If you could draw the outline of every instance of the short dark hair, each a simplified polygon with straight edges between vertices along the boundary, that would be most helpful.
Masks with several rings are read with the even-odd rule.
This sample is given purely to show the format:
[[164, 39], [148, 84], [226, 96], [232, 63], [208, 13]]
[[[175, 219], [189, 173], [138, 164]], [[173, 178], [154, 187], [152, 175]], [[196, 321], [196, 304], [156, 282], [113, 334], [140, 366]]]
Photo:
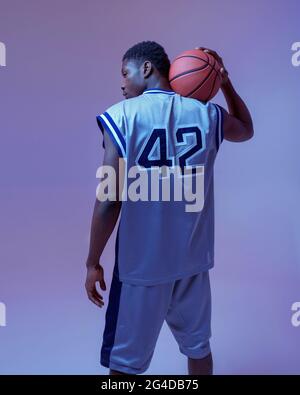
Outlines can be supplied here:
[[170, 61], [163, 47], [159, 44], [153, 41], [143, 41], [136, 44], [127, 50], [123, 56], [122, 61], [127, 60], [135, 60], [140, 65], [147, 60], [151, 61], [162, 76], [168, 79], [170, 66]]

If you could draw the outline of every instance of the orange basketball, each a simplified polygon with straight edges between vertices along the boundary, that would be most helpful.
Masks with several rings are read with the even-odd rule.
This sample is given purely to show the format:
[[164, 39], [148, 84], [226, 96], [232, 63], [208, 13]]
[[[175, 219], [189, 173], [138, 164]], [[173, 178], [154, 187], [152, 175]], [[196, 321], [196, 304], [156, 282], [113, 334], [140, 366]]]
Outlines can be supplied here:
[[197, 99], [206, 102], [212, 99], [217, 93], [221, 85], [220, 65], [212, 55], [199, 49], [191, 49], [183, 52], [175, 58], [171, 65], [169, 73], [169, 81], [173, 90], [183, 96]]

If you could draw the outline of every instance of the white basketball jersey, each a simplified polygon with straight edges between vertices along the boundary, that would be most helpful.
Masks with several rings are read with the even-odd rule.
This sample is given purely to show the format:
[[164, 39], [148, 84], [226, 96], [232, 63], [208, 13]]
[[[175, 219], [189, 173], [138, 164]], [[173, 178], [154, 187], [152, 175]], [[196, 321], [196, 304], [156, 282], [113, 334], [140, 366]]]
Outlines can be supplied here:
[[[141, 179], [131, 177], [127, 179], [127, 199], [122, 202], [121, 214], [116, 243], [116, 263], [115, 268], [121, 281], [132, 284], [153, 285], [171, 281], [205, 271], [213, 267], [214, 263], [214, 199], [213, 168], [216, 155], [223, 140], [222, 117], [222, 108], [211, 102], [204, 103], [194, 99], [184, 97], [174, 92], [161, 89], [147, 89], [139, 96], [125, 100], [113, 105], [96, 118], [102, 132], [106, 129], [117, 149], [120, 156], [125, 159], [127, 176], [130, 169], [138, 169]], [[191, 201], [175, 197], [175, 177], [183, 182], [183, 195], [197, 191], [195, 195], [200, 203], [197, 211], [193, 211]], [[162, 173], [156, 178], [152, 178], [156, 170], [161, 170], [164, 166], [171, 171]], [[163, 195], [162, 188], [163, 183], [170, 186], [169, 194]], [[157, 185], [153, 186], [154, 181], [158, 182], [159, 188], [158, 194], [151, 195]], [[176, 177], [171, 174], [174, 168], [179, 169]], [[183, 169], [190, 169], [189, 173], [185, 174]], [[143, 179], [142, 186], [135, 187]], [[129, 192], [136, 191], [132, 198]], [[147, 199], [144, 192], [148, 189]]]

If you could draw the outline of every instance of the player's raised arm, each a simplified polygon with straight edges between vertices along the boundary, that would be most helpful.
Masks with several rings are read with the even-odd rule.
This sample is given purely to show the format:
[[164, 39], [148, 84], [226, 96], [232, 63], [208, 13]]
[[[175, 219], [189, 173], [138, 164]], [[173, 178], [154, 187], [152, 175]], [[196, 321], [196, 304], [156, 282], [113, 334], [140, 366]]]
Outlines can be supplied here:
[[222, 91], [224, 95], [229, 109], [229, 113], [222, 107], [223, 123], [223, 128], [224, 138], [229, 141], [236, 142], [242, 142], [248, 140], [252, 138], [254, 134], [252, 119], [249, 111], [245, 103], [237, 93], [234, 88], [231, 82], [228, 77], [226, 84], [225, 82], [221, 87]]
[[228, 76], [228, 72], [224, 66], [222, 58], [214, 51], [208, 48], [200, 47], [196, 47], [213, 55], [221, 66], [220, 70], [222, 79], [221, 88], [228, 106], [229, 112], [226, 111], [223, 107], [219, 106], [222, 110], [223, 122], [223, 131], [224, 139], [233, 142], [242, 142], [251, 139], [254, 134], [252, 119], [249, 111], [245, 103], [235, 90]]

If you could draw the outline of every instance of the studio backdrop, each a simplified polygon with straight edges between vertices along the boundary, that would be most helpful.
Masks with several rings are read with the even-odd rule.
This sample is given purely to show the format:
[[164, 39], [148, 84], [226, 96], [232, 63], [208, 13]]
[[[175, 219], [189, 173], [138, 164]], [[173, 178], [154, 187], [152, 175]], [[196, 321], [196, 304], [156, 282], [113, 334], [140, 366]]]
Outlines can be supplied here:
[[[0, 240], [0, 374], [107, 374], [107, 369], [100, 365], [100, 349], [114, 261], [115, 230], [101, 257], [107, 286], [104, 296], [105, 308], [99, 309], [88, 300], [84, 286], [91, 216], [98, 183], [96, 172], [103, 159], [102, 136], [96, 122], [96, 116], [123, 99], [121, 88], [121, 59], [128, 48], [144, 40], [154, 40], [163, 46], [171, 61], [182, 51], [201, 46], [213, 49], [222, 57], [232, 82], [251, 112], [255, 133], [253, 138], [243, 143], [224, 141], [219, 151], [214, 170], [215, 216], [215, 267], [211, 270], [212, 306], [212, 346], [215, 374], [300, 374], [300, 162], [299, 157], [300, 135], [299, 125], [300, 97], [300, 6], [299, 0], [225, 1], [177, 0], [129, 1], [111, 0], [0, 0], [0, 200]], [[181, 353], [168, 327], [164, 324], [147, 374], [186, 374], [186, 357]], [[212, 100], [227, 109], [221, 90]]]

